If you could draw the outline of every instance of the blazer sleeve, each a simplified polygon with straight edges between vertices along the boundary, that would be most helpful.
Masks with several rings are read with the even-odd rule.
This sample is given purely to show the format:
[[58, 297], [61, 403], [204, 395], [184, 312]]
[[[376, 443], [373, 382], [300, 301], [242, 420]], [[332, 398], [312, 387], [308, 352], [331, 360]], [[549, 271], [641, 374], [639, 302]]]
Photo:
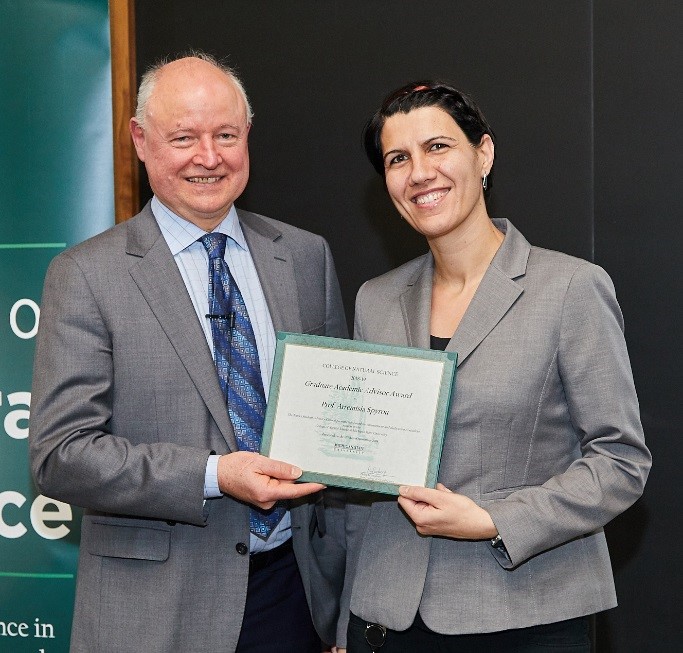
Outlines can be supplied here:
[[580, 442], [581, 454], [563, 473], [553, 476], [540, 486], [522, 489], [486, 506], [506, 546], [510, 560], [501, 555], [495, 556], [503, 567], [512, 567], [543, 551], [599, 529], [630, 506], [641, 496], [651, 465], [651, 455], [645, 444], [638, 403], [623, 332], [623, 320], [611, 280], [605, 270], [585, 262], [576, 269], [568, 286], [562, 311], [560, 333], [557, 351], [558, 367], [573, 428]]
[[77, 261], [66, 252], [54, 259], [47, 272], [41, 305], [41, 315], [34, 365], [29, 441], [31, 466], [35, 481], [41, 492], [62, 501], [104, 512], [179, 521], [201, 525], [205, 522], [203, 507], [204, 473], [209, 450], [156, 441], [154, 432], [134, 442], [111, 423], [115, 396], [113, 355], [114, 337], [108, 330], [96, 297]]

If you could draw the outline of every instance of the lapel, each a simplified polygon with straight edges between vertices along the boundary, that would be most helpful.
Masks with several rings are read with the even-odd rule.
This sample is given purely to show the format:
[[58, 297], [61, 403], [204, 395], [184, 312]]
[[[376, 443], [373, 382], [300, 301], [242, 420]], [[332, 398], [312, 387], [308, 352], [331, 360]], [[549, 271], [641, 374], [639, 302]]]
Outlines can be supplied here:
[[127, 223], [127, 255], [132, 258], [128, 268], [130, 274], [168, 338], [206, 405], [231, 450], [237, 451], [237, 445], [225, 405], [225, 401], [216, 374], [212, 373], [215, 368], [205, 337], [179, 271], [148, 204], [137, 217]]
[[458, 366], [469, 356], [501, 320], [523, 292], [523, 287], [514, 280], [525, 274], [531, 246], [522, 235], [506, 220], [493, 219], [494, 224], [505, 234], [505, 238], [483, 278], [470, 304], [447, 348], [458, 353]]
[[[505, 234], [505, 238], [484, 276], [466, 312], [446, 349], [458, 353], [458, 367], [468, 357], [502, 319], [523, 292], [522, 286], [514, 280], [525, 274], [531, 247], [524, 237], [509, 221], [502, 219], [493, 219], [494, 224]], [[433, 263], [432, 255], [426, 255], [424, 264], [411, 281], [408, 289], [400, 296], [409, 346], [429, 348], [429, 333]]]
[[238, 209], [238, 214], [245, 238], [252, 256], [276, 332], [281, 331], [300, 332], [302, 327], [292, 255], [285, 242], [282, 232], [259, 215]]
[[430, 253], [423, 257], [423, 263], [407, 284], [407, 288], [400, 296], [401, 307], [406, 330], [408, 346], [430, 349], [430, 335], [429, 331], [430, 323], [433, 270], [433, 259]]

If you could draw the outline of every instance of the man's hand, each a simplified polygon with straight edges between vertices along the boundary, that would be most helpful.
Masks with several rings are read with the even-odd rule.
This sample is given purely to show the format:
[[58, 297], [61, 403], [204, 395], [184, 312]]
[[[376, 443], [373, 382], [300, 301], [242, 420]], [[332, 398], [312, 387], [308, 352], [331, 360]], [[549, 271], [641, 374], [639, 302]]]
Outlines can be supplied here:
[[456, 539], [481, 540], [494, 538], [498, 532], [488, 512], [464, 495], [454, 493], [439, 482], [436, 489], [413, 486], [400, 486], [398, 503], [415, 525], [418, 532], [423, 535], [448, 537]]
[[221, 492], [263, 509], [270, 509], [277, 500], [298, 498], [322, 490], [326, 486], [315, 483], [293, 483], [302, 473], [301, 469], [288, 463], [270, 459], [254, 452], [241, 451], [220, 456], [218, 463], [218, 482]]

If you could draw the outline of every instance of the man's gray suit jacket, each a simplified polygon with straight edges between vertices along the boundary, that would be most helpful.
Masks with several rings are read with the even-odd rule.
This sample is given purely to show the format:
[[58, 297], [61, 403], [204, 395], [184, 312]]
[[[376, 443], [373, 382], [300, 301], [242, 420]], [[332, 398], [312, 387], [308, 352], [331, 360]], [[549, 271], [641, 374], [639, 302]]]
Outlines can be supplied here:
[[[227, 497], [203, 502], [204, 473], [209, 452], [226, 453], [238, 450], [209, 347], [176, 264], [148, 205], [138, 216], [57, 256], [49, 267], [45, 283], [35, 361], [30, 434], [32, 470], [41, 493], [86, 508], [83, 522], [71, 651], [80, 652], [180, 653], [234, 651], [245, 605], [249, 560], [239, 543], [249, 543], [248, 506]], [[276, 329], [345, 338], [347, 333], [337, 278], [327, 243], [318, 236], [265, 217], [237, 211]], [[331, 626], [339, 607], [327, 596], [339, 567], [337, 546], [316, 529], [315, 495], [291, 507], [294, 549], [319, 633], [328, 641], [335, 638]]]
[[[352, 580], [351, 611], [364, 619], [398, 630], [409, 628], [418, 610], [429, 628], [442, 634], [480, 633], [554, 622], [607, 609], [617, 604], [603, 526], [639, 498], [650, 468], [623, 332], [622, 317], [610, 278], [601, 268], [577, 258], [534, 247], [506, 220], [494, 221], [505, 237], [446, 350], [458, 353], [457, 376], [438, 479], [450, 489], [468, 496], [489, 511], [509, 553], [509, 559], [487, 542], [420, 536], [393, 499], [380, 499], [349, 507], [348, 569], [344, 605], [348, 606]], [[433, 262], [428, 254], [365, 284], [359, 292], [356, 307], [356, 338], [368, 341], [428, 348]], [[344, 635], [345, 623], [341, 621], [338, 643]]]

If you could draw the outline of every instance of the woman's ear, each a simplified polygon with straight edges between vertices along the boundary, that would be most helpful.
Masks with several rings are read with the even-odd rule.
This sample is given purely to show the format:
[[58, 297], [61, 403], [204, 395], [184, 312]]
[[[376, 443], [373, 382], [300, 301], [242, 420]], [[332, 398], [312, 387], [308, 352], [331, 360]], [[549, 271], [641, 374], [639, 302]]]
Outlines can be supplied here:
[[484, 134], [481, 138], [479, 145], [476, 147], [479, 154], [482, 166], [481, 172], [482, 176], [489, 174], [493, 165], [495, 153], [495, 146], [489, 134]]

